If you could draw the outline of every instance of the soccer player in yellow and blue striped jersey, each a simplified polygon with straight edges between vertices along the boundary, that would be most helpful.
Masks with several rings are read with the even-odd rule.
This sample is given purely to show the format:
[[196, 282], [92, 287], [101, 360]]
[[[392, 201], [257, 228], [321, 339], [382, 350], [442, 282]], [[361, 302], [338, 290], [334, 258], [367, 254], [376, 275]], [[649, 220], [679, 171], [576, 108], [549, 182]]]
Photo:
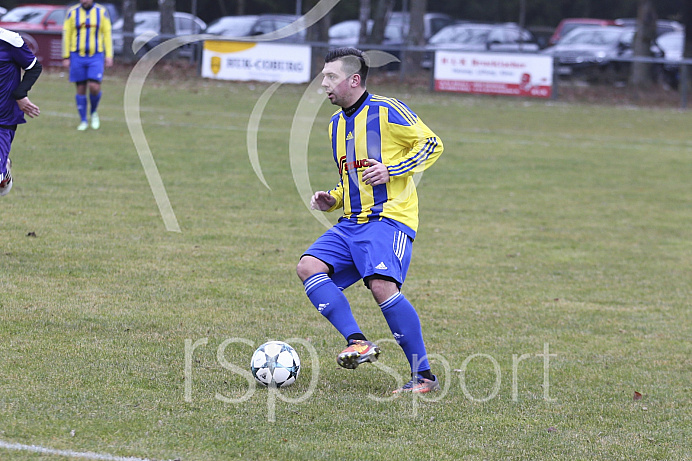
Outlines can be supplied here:
[[342, 290], [361, 279], [371, 291], [383, 314], [395, 339], [405, 353], [411, 368], [411, 380], [396, 392], [424, 393], [440, 389], [438, 379], [431, 372], [417, 312], [401, 291], [411, 259], [412, 244], [418, 228], [418, 203], [414, 175], [425, 170], [435, 162], [443, 151], [442, 142], [409, 107], [399, 100], [370, 94], [365, 86], [368, 70], [365, 55], [355, 48], [340, 48], [329, 52], [325, 58], [322, 86], [332, 104], [342, 108], [332, 116], [329, 126], [329, 135], [340, 180], [333, 190], [316, 192], [311, 199], [313, 210], [330, 211], [342, 208], [343, 214], [338, 223], [326, 232], [303, 254], [297, 267], [297, 272], [312, 303], [346, 339], [348, 347], [337, 356], [337, 364], [352, 369], [363, 363], [377, 360], [380, 348], [365, 337], [355, 319]]
[[112, 26], [106, 8], [89, 0], [80, 0], [79, 4], [68, 9], [63, 26], [63, 65], [70, 68], [70, 81], [76, 83], [76, 103], [80, 119], [78, 130], [82, 131], [87, 129], [87, 100], [86, 91], [88, 82], [91, 122], [91, 127], [97, 130], [100, 126], [100, 121], [97, 110], [101, 97], [101, 83], [103, 78], [104, 66], [110, 67], [113, 63], [113, 52], [111, 32]]

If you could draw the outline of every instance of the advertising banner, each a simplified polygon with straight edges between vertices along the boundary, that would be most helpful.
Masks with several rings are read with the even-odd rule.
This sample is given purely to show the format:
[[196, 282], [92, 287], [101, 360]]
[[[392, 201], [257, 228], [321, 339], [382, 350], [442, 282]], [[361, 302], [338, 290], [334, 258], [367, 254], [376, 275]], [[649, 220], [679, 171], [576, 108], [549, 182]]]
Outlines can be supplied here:
[[62, 66], [63, 59], [62, 56], [62, 33], [51, 31], [25, 31], [18, 29], [16, 31], [24, 40], [28, 47], [34, 54], [43, 66]]
[[265, 43], [223, 41], [212, 40], [204, 42], [201, 71], [202, 77], [227, 80], [280, 82], [289, 83], [304, 83], [310, 81], [311, 63], [311, 47], [304, 45]]
[[434, 85], [436, 91], [536, 97], [541, 98], [550, 98], [552, 94], [553, 57], [533, 54], [493, 53], [471, 53], [444, 51], [435, 52]]

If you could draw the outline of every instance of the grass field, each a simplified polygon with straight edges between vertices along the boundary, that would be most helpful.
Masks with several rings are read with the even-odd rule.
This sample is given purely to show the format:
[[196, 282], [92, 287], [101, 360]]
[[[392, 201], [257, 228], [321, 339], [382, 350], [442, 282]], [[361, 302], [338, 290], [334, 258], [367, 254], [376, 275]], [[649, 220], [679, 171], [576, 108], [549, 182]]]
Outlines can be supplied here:
[[[398, 379], [406, 380], [407, 364], [365, 287], [355, 286], [345, 291], [367, 336], [382, 341], [381, 367], [339, 368], [334, 360], [344, 341], [309, 303], [293, 268], [302, 252], [325, 229], [306, 208], [292, 177], [288, 146], [294, 112], [306, 87], [283, 85], [268, 102], [258, 133], [259, 161], [270, 190], [256, 177], [246, 150], [246, 130], [252, 108], [269, 85], [152, 78], [144, 88], [141, 103], [142, 124], [182, 232], [167, 232], [123, 117], [124, 76], [106, 78], [101, 109], [102, 130], [78, 133], [72, 86], [57, 73], [44, 73], [31, 94], [43, 114], [18, 130], [12, 153], [15, 189], [0, 201], [0, 460], [66, 459], [56, 451], [32, 452], [26, 446], [159, 460], [296, 459], [692, 459], [691, 383], [692, 199], [692, 112], [440, 94], [389, 85], [371, 85], [371, 91], [405, 100], [445, 142], [445, 154], [420, 182], [421, 224], [404, 293], [419, 311], [433, 365], [446, 390], [428, 398], [389, 397]], [[254, 347], [267, 340], [293, 338], [304, 365], [297, 383], [276, 396], [263, 389], [252, 390], [244, 374]], [[338, 181], [325, 130], [332, 107], [324, 103], [311, 132], [308, 156], [311, 189], [328, 189]]]

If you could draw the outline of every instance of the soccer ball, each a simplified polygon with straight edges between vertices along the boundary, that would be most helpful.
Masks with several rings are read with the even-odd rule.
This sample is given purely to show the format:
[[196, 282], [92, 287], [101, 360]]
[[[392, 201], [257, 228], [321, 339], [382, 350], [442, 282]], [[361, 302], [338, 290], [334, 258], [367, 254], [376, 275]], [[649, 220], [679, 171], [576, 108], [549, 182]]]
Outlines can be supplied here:
[[260, 384], [267, 386], [286, 387], [294, 383], [298, 376], [300, 369], [300, 360], [298, 355], [294, 349], [287, 343], [280, 341], [271, 341], [261, 345], [254, 353], [251, 360], [251, 370], [254, 377]]

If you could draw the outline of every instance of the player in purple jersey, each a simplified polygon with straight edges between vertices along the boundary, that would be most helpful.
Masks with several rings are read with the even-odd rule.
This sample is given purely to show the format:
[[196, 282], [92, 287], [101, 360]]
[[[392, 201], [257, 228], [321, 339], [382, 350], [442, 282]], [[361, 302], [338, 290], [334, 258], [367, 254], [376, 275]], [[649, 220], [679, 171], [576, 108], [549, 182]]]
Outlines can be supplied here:
[[[27, 96], [29, 91], [40, 75], [42, 67], [35, 56], [29, 49], [19, 34], [0, 27], [0, 196], [4, 196], [11, 190], [13, 182], [10, 170], [11, 163], [9, 157], [11, 145], [18, 125], [26, 122], [24, 115], [34, 118], [40, 114], [39, 107], [32, 103]], [[23, 78], [20, 72], [24, 69]]]

